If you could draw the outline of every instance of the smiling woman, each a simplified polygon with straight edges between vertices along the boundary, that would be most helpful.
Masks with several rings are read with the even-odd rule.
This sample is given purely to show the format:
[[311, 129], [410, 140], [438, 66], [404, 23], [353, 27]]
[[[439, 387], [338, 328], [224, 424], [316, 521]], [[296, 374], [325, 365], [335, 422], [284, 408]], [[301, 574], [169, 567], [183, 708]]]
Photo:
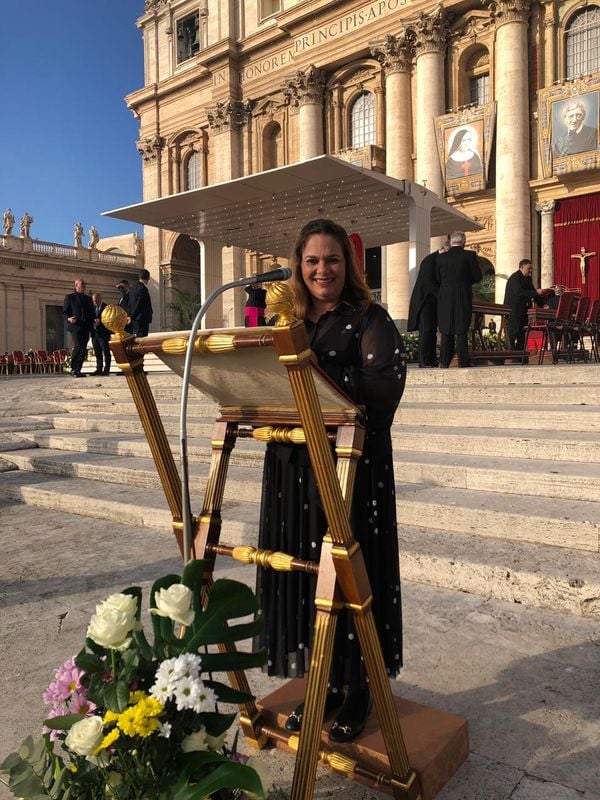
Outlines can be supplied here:
[[[403, 342], [392, 320], [383, 308], [372, 301], [369, 289], [357, 265], [353, 247], [345, 230], [330, 220], [319, 219], [307, 224], [300, 233], [292, 258], [297, 317], [304, 319], [311, 346], [321, 368], [355, 403], [366, 407], [366, 438], [362, 457], [357, 464], [351, 519], [354, 536], [361, 545], [373, 592], [373, 611], [389, 676], [396, 676], [402, 662], [399, 562], [390, 427], [404, 388], [406, 369]], [[283, 551], [302, 559], [318, 561], [322, 542], [327, 527], [306, 446], [269, 443], [265, 458], [259, 541], [259, 548]], [[268, 673], [285, 677], [300, 677], [308, 667], [314, 617], [315, 577], [295, 572], [285, 575], [269, 570], [258, 573], [258, 598], [266, 626], [259, 642], [268, 649]], [[369, 688], [351, 618], [344, 612], [338, 622], [326, 707], [327, 711], [340, 708], [328, 734], [332, 742], [350, 741], [363, 730], [371, 705]], [[294, 731], [301, 729], [303, 703], [287, 718], [286, 729]]]

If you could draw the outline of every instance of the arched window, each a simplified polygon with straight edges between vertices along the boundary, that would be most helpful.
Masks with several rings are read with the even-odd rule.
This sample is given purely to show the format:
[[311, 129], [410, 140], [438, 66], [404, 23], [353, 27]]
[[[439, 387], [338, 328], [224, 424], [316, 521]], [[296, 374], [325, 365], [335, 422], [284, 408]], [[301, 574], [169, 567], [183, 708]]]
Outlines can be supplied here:
[[282, 138], [282, 131], [280, 126], [277, 122], [272, 121], [265, 127], [262, 137], [263, 159], [263, 169], [266, 170], [275, 168], [283, 165]]
[[364, 92], [357, 97], [352, 105], [350, 115], [350, 120], [351, 146], [356, 148], [368, 145], [375, 144], [376, 140], [375, 113], [375, 95], [369, 92]]
[[481, 48], [474, 53], [469, 59], [466, 66], [466, 70], [468, 81], [468, 102], [471, 104], [482, 105], [487, 104], [490, 100], [490, 85], [489, 54], [486, 48]]
[[201, 162], [200, 153], [193, 151], [185, 163], [184, 184], [184, 191], [200, 188], [201, 184]]
[[600, 70], [600, 6], [589, 6], [577, 12], [572, 18], [566, 30], [565, 39], [566, 63], [566, 78], [573, 78], [579, 75], [589, 74]]

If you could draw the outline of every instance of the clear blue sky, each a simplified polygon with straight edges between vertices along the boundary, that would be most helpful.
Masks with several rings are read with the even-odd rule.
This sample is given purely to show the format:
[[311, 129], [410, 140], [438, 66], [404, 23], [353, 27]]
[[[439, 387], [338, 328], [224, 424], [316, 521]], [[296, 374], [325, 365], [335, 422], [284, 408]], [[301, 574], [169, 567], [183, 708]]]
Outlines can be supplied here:
[[93, 223], [101, 237], [140, 230], [133, 224], [101, 217], [102, 211], [142, 201], [141, 160], [134, 143], [139, 137], [139, 124], [125, 104], [124, 96], [143, 86], [143, 55], [141, 34], [134, 23], [143, 12], [144, 0], [31, 0], [27, 3], [0, 1], [0, 215], [10, 206], [17, 222], [14, 231], [18, 236], [19, 220], [26, 210], [34, 219], [31, 238], [72, 244], [74, 222], [82, 221], [86, 233]]

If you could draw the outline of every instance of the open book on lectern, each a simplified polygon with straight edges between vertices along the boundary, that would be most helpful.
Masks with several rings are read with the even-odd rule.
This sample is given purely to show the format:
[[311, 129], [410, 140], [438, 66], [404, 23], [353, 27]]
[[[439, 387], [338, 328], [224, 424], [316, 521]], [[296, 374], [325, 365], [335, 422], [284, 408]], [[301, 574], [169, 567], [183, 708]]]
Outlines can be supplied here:
[[[273, 345], [273, 336], [268, 327], [200, 330], [197, 335], [190, 375], [190, 384], [217, 403], [224, 416], [263, 419], [275, 416], [282, 422], [300, 424], [287, 368], [280, 360]], [[314, 362], [310, 366], [323, 419], [326, 424], [351, 423], [362, 417], [362, 412]], [[153, 352], [176, 374], [183, 376], [185, 357], [190, 331], [172, 331], [150, 334], [136, 342], [147, 352]]]

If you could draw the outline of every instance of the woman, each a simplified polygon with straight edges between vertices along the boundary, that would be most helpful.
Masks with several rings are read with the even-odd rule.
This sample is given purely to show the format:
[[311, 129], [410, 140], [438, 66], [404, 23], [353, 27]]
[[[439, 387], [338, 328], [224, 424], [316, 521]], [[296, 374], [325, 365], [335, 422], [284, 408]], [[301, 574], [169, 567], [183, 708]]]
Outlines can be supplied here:
[[479, 155], [477, 152], [474, 132], [472, 128], [461, 128], [455, 134], [451, 144], [446, 165], [446, 180], [472, 176], [482, 174], [482, 163]]
[[[292, 261], [297, 317], [304, 319], [313, 351], [320, 367], [357, 403], [366, 407], [366, 437], [363, 455], [357, 466], [351, 519], [354, 536], [360, 542], [371, 581], [374, 614], [389, 676], [395, 677], [402, 663], [400, 586], [390, 425], [405, 385], [406, 369], [403, 342], [391, 318], [382, 307], [372, 302], [368, 287], [356, 263], [353, 247], [345, 230], [330, 220], [317, 219], [304, 226], [294, 250]], [[286, 552], [303, 559], [318, 561], [326, 525], [306, 447], [269, 443], [265, 457], [259, 547]], [[268, 650], [268, 673], [284, 677], [301, 677], [308, 668], [314, 617], [315, 577], [295, 572], [283, 574], [270, 570], [259, 571], [257, 587], [260, 608], [266, 623], [260, 644]], [[371, 706], [368, 684], [351, 618], [344, 611], [338, 621], [326, 710], [339, 709], [328, 736], [332, 742], [350, 741], [362, 731]], [[285, 728], [294, 731], [300, 730], [303, 708], [301, 704], [289, 717]]]

